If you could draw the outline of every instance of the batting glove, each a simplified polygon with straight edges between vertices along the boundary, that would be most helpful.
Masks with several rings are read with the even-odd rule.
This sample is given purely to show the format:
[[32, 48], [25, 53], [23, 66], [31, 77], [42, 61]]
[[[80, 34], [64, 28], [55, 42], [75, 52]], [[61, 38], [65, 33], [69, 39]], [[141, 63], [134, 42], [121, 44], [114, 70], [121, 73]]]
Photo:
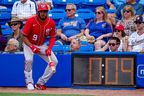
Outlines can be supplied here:
[[51, 49], [47, 49], [46, 51], [46, 55], [49, 56], [51, 56]]
[[37, 47], [33, 45], [30, 46], [30, 47], [33, 53], [39, 53], [40, 51], [41, 50]]

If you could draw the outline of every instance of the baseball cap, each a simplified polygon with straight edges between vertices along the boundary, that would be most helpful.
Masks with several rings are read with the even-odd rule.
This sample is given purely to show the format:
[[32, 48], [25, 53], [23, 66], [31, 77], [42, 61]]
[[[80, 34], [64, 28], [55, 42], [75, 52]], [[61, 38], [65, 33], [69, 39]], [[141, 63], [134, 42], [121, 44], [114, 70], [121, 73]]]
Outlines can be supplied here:
[[48, 7], [49, 5], [45, 3], [40, 3], [38, 6], [38, 11], [42, 11], [43, 10], [48, 11], [50, 9]]
[[124, 31], [124, 26], [121, 24], [117, 24], [119, 25], [116, 25], [115, 29], [117, 30]]
[[140, 16], [137, 16], [134, 22], [137, 23], [144, 23], [144, 18], [141, 14]]

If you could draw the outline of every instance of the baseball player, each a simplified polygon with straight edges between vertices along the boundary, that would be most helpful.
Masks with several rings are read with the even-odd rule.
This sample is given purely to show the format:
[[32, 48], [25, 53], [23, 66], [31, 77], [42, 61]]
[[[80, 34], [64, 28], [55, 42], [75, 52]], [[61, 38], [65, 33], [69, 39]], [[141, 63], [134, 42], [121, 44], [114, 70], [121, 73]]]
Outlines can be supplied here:
[[[46, 88], [45, 84], [53, 74], [54, 73], [52, 69], [53, 67], [57, 65], [58, 61], [56, 57], [52, 51], [51, 51], [55, 41], [56, 37], [56, 33], [55, 29], [56, 29], [55, 23], [52, 19], [47, 16], [48, 14], [49, 7], [44, 3], [40, 3], [38, 6], [38, 12], [36, 16], [30, 18], [26, 23], [22, 32], [23, 34], [23, 39], [24, 45], [23, 43], [24, 49], [25, 65], [24, 69], [25, 79], [27, 85], [26, 85], [28, 90], [34, 90], [34, 85], [33, 87], [34, 82], [32, 76], [32, 66], [33, 58], [34, 54], [37, 54], [49, 64], [46, 68], [43, 75], [40, 77], [35, 86], [36, 89], [45, 90]], [[45, 39], [46, 41], [47, 36], [50, 36], [49, 44], [48, 46], [44, 45]], [[48, 61], [53, 61], [53, 63], [48, 63], [50, 62]]]

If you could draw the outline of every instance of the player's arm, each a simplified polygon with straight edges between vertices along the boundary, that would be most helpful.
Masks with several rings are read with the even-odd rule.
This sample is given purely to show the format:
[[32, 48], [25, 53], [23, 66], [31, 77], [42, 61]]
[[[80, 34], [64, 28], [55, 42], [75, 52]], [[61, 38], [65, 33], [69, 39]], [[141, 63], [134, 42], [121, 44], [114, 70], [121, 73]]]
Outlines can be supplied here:
[[39, 53], [40, 51], [40, 49], [34, 45], [30, 43], [30, 42], [26, 36], [24, 34], [23, 37], [23, 41], [26, 45], [30, 47], [33, 53]]
[[51, 32], [50, 33], [50, 38], [48, 48], [46, 51], [46, 55], [49, 56], [51, 56], [51, 51], [54, 44], [56, 40], [56, 34], [57, 36], [56, 31], [56, 27], [54, 21], [53, 21], [52, 25], [53, 27]]
[[23, 37], [23, 41], [27, 46], [31, 46], [32, 45], [28, 39], [27, 36], [23, 35], [22, 39]]

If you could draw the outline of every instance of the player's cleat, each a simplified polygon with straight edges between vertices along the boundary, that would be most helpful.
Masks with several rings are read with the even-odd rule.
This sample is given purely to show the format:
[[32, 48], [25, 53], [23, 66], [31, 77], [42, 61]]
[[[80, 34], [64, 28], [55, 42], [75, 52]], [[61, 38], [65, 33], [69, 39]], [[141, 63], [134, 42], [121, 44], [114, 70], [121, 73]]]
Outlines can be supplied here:
[[28, 83], [30, 84], [27, 84], [27, 89], [30, 90], [34, 90], [34, 87], [32, 83]]
[[36, 89], [41, 90], [46, 90], [46, 86], [45, 85], [37, 84], [35, 86]]

